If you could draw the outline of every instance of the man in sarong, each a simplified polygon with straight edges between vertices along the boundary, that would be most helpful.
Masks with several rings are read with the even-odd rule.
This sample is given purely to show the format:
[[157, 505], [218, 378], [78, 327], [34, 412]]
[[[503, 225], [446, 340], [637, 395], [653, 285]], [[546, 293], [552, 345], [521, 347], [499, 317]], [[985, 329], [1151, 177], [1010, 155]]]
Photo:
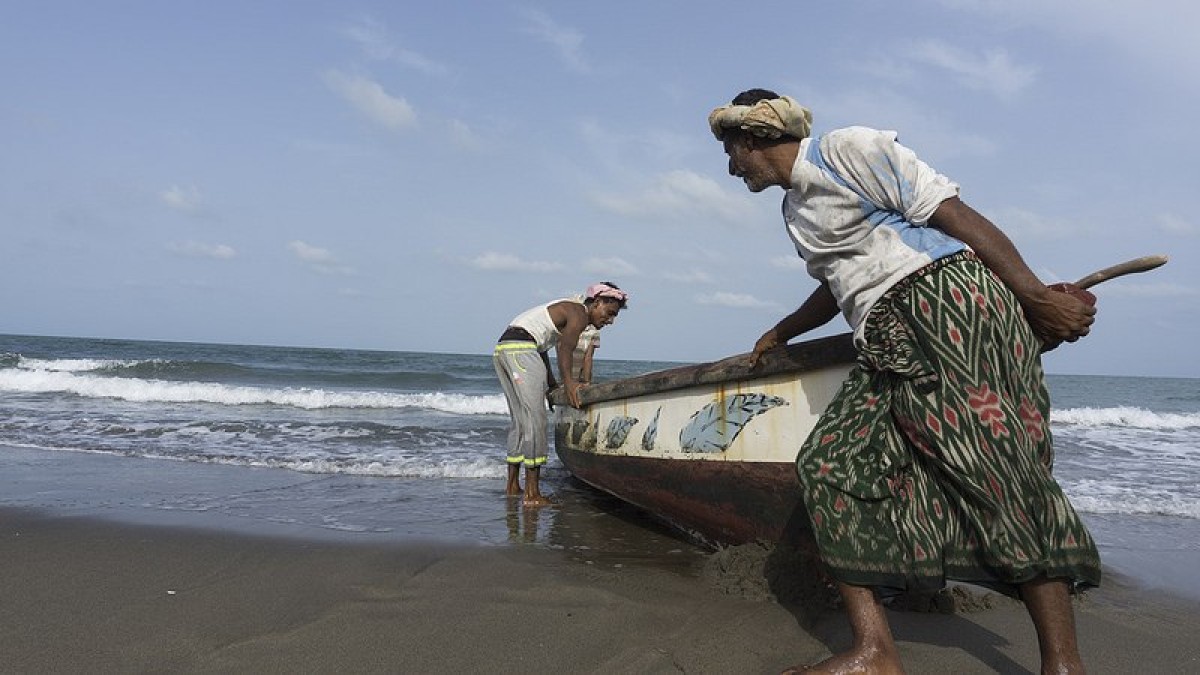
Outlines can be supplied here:
[[798, 453], [797, 466], [805, 503], [823, 563], [837, 583], [855, 636], [852, 648], [812, 667], [812, 672], [900, 672], [902, 668], [881, 600], [892, 592], [941, 588], [948, 578], [992, 587], [1023, 599], [1038, 634], [1043, 672], [1083, 672], [1069, 596], [1071, 589], [1099, 584], [1101, 563], [1093, 540], [1053, 478], [1048, 398], [1039, 353], [1087, 334], [1096, 310], [1086, 299], [1049, 289], [1032, 273], [1008, 237], [959, 198], [957, 185], [925, 164], [889, 132], [853, 126], [810, 139], [811, 113], [791, 98], [755, 88], [710, 113], [710, 128], [729, 156], [729, 171], [755, 193], [776, 185], [784, 188], [783, 213], [789, 235], [819, 286], [798, 308], [759, 337], [750, 360], [843, 314], [852, 328], [859, 357], [855, 368]]
[[[502, 333], [494, 350], [493, 363], [508, 405], [511, 421], [507, 442], [507, 475], [506, 496], [521, 497], [525, 506], [538, 507], [551, 503], [540, 491], [540, 471], [548, 458], [547, 409], [546, 393], [557, 386], [548, 357], [549, 350], [556, 349], [557, 361], [566, 400], [571, 406], [580, 407], [579, 390], [582, 383], [577, 380], [573, 363], [575, 350], [582, 334], [589, 329], [598, 330], [614, 322], [621, 309], [627, 306], [628, 294], [611, 282], [600, 282], [590, 286], [584, 295], [557, 300], [534, 307], [514, 317]], [[525, 487], [520, 486], [521, 466], [525, 469]]]

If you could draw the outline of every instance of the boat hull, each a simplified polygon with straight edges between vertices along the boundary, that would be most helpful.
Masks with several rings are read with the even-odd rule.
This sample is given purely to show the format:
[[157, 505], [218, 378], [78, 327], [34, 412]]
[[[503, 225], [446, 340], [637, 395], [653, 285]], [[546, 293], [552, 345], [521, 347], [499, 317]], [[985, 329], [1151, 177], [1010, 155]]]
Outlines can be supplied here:
[[711, 544], [737, 544], [755, 541], [779, 541], [790, 528], [805, 527], [803, 509], [799, 502], [799, 487], [793, 463], [703, 462], [682, 462], [666, 459], [627, 457], [619, 461], [566, 447], [557, 453], [573, 475], [587, 483], [627, 501], [688, 534]]
[[563, 405], [556, 406], [555, 441], [558, 456], [569, 471], [579, 479], [647, 511], [654, 516], [712, 544], [737, 544], [755, 541], [778, 542], [790, 532], [807, 528], [794, 462], [798, 450], [852, 367], [854, 353], [847, 335], [790, 346], [751, 371], [745, 354], [718, 362], [660, 372], [586, 388], [582, 410]]

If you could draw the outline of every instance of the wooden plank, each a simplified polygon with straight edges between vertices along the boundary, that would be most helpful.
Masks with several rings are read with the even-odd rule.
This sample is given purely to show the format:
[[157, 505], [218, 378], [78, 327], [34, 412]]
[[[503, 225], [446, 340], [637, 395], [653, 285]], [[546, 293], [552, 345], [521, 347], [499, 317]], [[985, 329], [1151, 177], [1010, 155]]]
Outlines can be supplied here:
[[[703, 385], [743, 381], [780, 374], [801, 373], [833, 365], [853, 363], [856, 357], [851, 334], [844, 334], [796, 343], [766, 353], [754, 370], [749, 367], [749, 352], [717, 361], [654, 372], [643, 375], [586, 386], [579, 391], [582, 405], [627, 398]], [[567, 405], [561, 388], [552, 392], [551, 399], [555, 405]]]

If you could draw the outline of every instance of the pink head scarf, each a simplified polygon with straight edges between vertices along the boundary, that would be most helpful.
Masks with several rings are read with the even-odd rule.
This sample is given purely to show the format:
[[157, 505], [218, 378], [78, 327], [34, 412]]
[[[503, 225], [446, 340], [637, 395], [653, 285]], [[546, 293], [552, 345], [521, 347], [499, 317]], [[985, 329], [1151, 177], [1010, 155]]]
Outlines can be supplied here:
[[603, 298], [611, 298], [617, 300], [624, 306], [628, 298], [628, 294], [621, 290], [605, 283], [596, 283], [587, 288], [585, 295], [586, 299]]

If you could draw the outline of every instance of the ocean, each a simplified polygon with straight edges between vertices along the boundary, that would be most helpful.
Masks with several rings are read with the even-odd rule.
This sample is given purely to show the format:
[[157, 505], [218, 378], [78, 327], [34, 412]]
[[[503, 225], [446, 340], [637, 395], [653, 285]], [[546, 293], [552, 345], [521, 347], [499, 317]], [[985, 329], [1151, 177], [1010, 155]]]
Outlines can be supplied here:
[[[0, 335], [0, 507], [34, 508], [51, 513], [280, 535], [355, 540], [387, 538], [456, 541], [482, 545], [531, 545], [563, 549], [587, 564], [618, 566], [634, 564], [691, 568], [707, 551], [633, 509], [572, 479], [553, 454], [543, 473], [543, 489], [561, 502], [555, 508], [522, 510], [502, 496], [507, 409], [488, 354], [445, 354]], [[1049, 375], [1057, 478], [1097, 538], [1106, 568], [1136, 581], [1200, 599], [1200, 379]], [[675, 363], [597, 359], [596, 380], [616, 379], [679, 365]]]

